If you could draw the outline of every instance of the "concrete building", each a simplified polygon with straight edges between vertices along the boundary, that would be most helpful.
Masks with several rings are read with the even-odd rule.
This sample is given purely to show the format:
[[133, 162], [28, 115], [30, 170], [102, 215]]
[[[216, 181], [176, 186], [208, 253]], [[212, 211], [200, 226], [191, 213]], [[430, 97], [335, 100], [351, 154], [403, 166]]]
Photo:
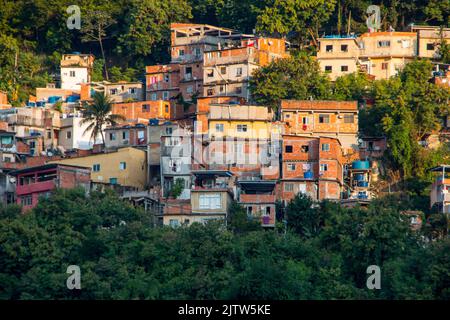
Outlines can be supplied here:
[[167, 119], [165, 120], [177, 119], [183, 115], [183, 110], [175, 105], [167, 101], [161, 100], [157, 100], [155, 101], [146, 101], [123, 103], [115, 103], [112, 105], [112, 109], [111, 113], [121, 115], [129, 122], [148, 122], [149, 119]]
[[98, 92], [102, 93], [107, 96], [115, 103], [120, 103], [129, 102], [140, 101], [144, 100], [144, 90], [142, 82], [131, 82], [121, 81], [114, 83], [106, 81], [96, 82], [91, 83], [91, 96], [93, 92]]
[[443, 28], [436, 26], [426, 26], [412, 25], [410, 29], [411, 31], [417, 33], [417, 53], [418, 57], [425, 58], [436, 59], [440, 59], [439, 50], [439, 46], [443, 38], [448, 42], [450, 41], [450, 28]]
[[319, 38], [319, 48], [317, 52], [317, 59], [321, 69], [324, 73], [328, 74], [331, 80], [335, 81], [337, 77], [356, 72], [359, 70], [359, 64], [358, 60], [359, 54], [359, 46], [357, 37], [353, 35], [349, 35], [345, 36], [330, 36]]
[[330, 36], [319, 39], [319, 50], [317, 54], [317, 58], [322, 71], [329, 74], [332, 81], [336, 80], [337, 77], [358, 71], [363, 71], [377, 79], [387, 79], [395, 75], [403, 68], [405, 64], [413, 60], [417, 55], [417, 36], [416, 32], [372, 32], [370, 33], [365, 33], [358, 37], [354, 36]]
[[74, 53], [72, 54], [64, 54], [61, 61], [60, 65], [61, 69], [61, 88], [63, 89], [80, 91], [82, 83], [90, 83], [94, 60], [95, 60], [94, 56], [90, 54], [84, 54]]
[[191, 216], [192, 221], [197, 221], [204, 222], [217, 219], [222, 220], [226, 219], [233, 197], [233, 184], [232, 173], [228, 171], [218, 170], [196, 170], [191, 172], [194, 178], [194, 185], [191, 191], [191, 205], [192, 211]]
[[140, 123], [132, 125], [128, 124], [124, 124], [112, 127], [108, 127], [104, 129], [105, 135], [105, 147], [108, 149], [115, 149], [129, 146], [146, 149], [147, 147], [147, 125]]
[[21, 108], [15, 108], [0, 110], [0, 121], [7, 123], [7, 131], [15, 132], [17, 137], [23, 138], [32, 137], [36, 140], [39, 135], [41, 143], [39, 144], [39, 148], [33, 147], [35, 155], [41, 155], [42, 152], [53, 151], [57, 147], [60, 128], [61, 126], [60, 117], [60, 113], [55, 110], [44, 108], [32, 108], [25, 107]]
[[165, 130], [161, 132], [160, 166], [161, 182], [161, 195], [164, 199], [170, 197], [173, 188], [177, 183], [178, 180], [182, 181], [182, 192], [176, 199], [189, 199], [191, 195], [191, 169], [192, 147], [192, 131], [187, 128], [183, 128], [178, 126], [169, 125], [171, 126], [165, 126]]
[[248, 101], [250, 100], [250, 94], [248, 86], [249, 81], [253, 72], [260, 67], [266, 65], [275, 59], [287, 57], [288, 55], [285, 50], [286, 45], [284, 39], [264, 38], [256, 38], [242, 40], [236, 47], [227, 47], [205, 52], [203, 60], [203, 96], [233, 96], [240, 97]]
[[417, 54], [417, 34], [413, 32], [375, 32], [373, 33], [366, 33], [360, 36], [359, 41], [360, 52], [358, 57], [361, 70], [366, 71], [369, 75], [373, 75], [377, 79], [387, 79], [395, 75], [404, 67], [406, 63], [413, 61]]
[[171, 99], [176, 98], [179, 93], [180, 70], [180, 66], [177, 64], [171, 64], [167, 65], [146, 66], [146, 100], [156, 101], [157, 100], [163, 100], [167, 101]]
[[79, 114], [64, 114], [61, 119], [61, 124], [58, 142], [58, 146], [62, 147], [63, 151], [68, 151], [76, 149], [87, 150], [92, 148], [95, 143], [102, 143], [101, 137], [99, 135], [95, 140], [91, 138], [92, 130], [86, 131], [90, 124], [86, 123], [82, 124], [83, 117]]
[[450, 214], [450, 165], [440, 165], [429, 170], [436, 173], [436, 179], [432, 186], [430, 197], [430, 207], [436, 206], [439, 212]]
[[51, 163], [57, 163], [67, 165], [72, 165], [92, 168], [91, 177], [92, 182], [96, 184], [102, 184], [120, 187], [123, 190], [131, 190], [140, 191], [145, 189], [147, 184], [147, 159], [145, 151], [131, 147], [121, 148], [115, 151], [71, 158], [67, 158], [50, 162]]
[[263, 227], [274, 227], [276, 220], [276, 203], [277, 199], [276, 192], [277, 181], [273, 180], [243, 179], [237, 181], [238, 189], [238, 203], [246, 209], [248, 215], [260, 220]]
[[356, 101], [330, 101], [308, 100], [283, 100], [281, 103], [281, 119], [285, 124], [285, 133], [289, 134], [316, 137], [327, 137], [339, 139], [345, 155], [349, 155], [357, 153], [358, 149], [358, 106]]
[[303, 193], [315, 200], [331, 199], [336, 200], [340, 200], [343, 183], [343, 166], [341, 146], [339, 140], [335, 138], [319, 137], [314, 137], [291, 135], [283, 135], [282, 156], [281, 199], [286, 202], [294, 198], [297, 193]]
[[88, 193], [90, 190], [90, 168], [86, 167], [58, 164], [54, 163], [40, 166], [27, 168], [10, 172], [9, 175], [16, 177], [16, 199], [17, 204], [22, 205], [24, 210], [28, 210], [36, 206], [40, 197], [48, 197], [55, 188], [68, 188], [83, 187]]

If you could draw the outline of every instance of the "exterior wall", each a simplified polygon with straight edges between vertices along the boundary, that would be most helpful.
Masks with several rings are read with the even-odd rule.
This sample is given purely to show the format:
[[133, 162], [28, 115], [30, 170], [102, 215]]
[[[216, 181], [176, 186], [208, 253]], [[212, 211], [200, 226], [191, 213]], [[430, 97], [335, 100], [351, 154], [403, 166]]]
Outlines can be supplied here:
[[147, 147], [147, 128], [145, 124], [139, 124], [135, 126], [130, 126], [114, 127], [105, 129], [105, 148], [115, 148], [131, 146], [138, 146]]
[[[359, 55], [359, 50], [357, 40], [356, 38], [319, 38], [319, 50], [317, 53], [317, 58], [320, 68], [323, 72], [327, 73], [332, 81], [335, 81], [337, 77], [358, 71], [357, 62], [357, 58]], [[327, 71], [325, 67], [331, 67], [331, 71]], [[341, 67], [347, 67], [346, 71]]]
[[[285, 133], [297, 135], [310, 135], [314, 137], [326, 136], [327, 137], [335, 137], [339, 139], [346, 153], [350, 153], [358, 149], [358, 115], [357, 102], [317, 101], [283, 100], [281, 107], [281, 116], [282, 120], [285, 124]], [[320, 117], [325, 114], [329, 119], [329, 123], [320, 123]], [[353, 120], [347, 119], [348, 123], [346, 123], [346, 116], [351, 117], [353, 114]], [[307, 124], [303, 124], [303, 118], [307, 118]]]
[[[438, 45], [441, 40], [440, 27], [426, 26], [412, 26], [410, 31], [417, 32], [418, 46], [418, 56], [421, 57], [435, 59], [439, 58], [438, 49]], [[442, 37], [448, 42], [450, 39], [450, 28], [443, 28]], [[429, 44], [432, 45], [432, 49], [428, 47]]]
[[173, 64], [167, 65], [146, 66], [146, 100], [168, 100], [172, 98], [175, 98], [178, 93], [179, 89], [180, 72], [178, 64]]
[[[84, 150], [91, 149], [93, 145], [93, 142], [91, 138], [91, 132], [85, 132], [89, 125], [88, 123], [82, 124], [81, 125], [82, 117], [75, 116], [61, 119], [61, 129], [59, 133], [58, 145], [62, 147], [66, 150], [80, 149]], [[101, 137], [97, 137], [94, 143], [102, 143]]]
[[[104, 93], [114, 102], [118, 103], [134, 101], [143, 101], [144, 95], [143, 84], [139, 82], [133, 83], [121, 82], [117, 82], [119, 83], [108, 84], [104, 86]], [[130, 92], [134, 89], [134, 93]], [[113, 93], [114, 90], [117, 93]]]
[[[91, 81], [90, 76], [90, 72], [88, 68], [80, 67], [61, 67], [61, 89], [81, 91], [81, 83], [88, 83]], [[75, 72], [75, 76], [71, 76], [71, 72]]]
[[[67, 166], [57, 166], [59, 167], [48, 169], [41, 169], [40, 167], [36, 167], [36, 171], [17, 175], [16, 198], [17, 205], [23, 204], [24, 210], [28, 210], [36, 206], [40, 196], [45, 196], [56, 188], [74, 188], [80, 186], [84, 188], [88, 193], [90, 186], [90, 168], [78, 168]], [[51, 180], [43, 181], [38, 181], [38, 174], [54, 174], [55, 178]], [[22, 184], [21, 181], [23, 177], [33, 177], [34, 180], [28, 184]], [[25, 197], [31, 197], [31, 203], [23, 203]]]
[[[222, 190], [213, 190], [215, 189], [207, 190], [200, 190], [193, 189], [191, 192], [191, 199], [192, 213], [195, 214], [217, 215], [221, 215], [226, 216], [230, 205], [232, 200], [230, 195], [228, 191]], [[200, 209], [199, 204], [199, 200], [202, 195], [220, 195], [221, 199], [220, 203], [221, 207], [217, 209]]]
[[154, 118], [161, 119], [169, 119], [176, 118], [180, 112], [180, 110], [177, 110], [175, 106], [171, 106], [169, 102], [161, 100], [155, 101], [147, 101], [124, 103], [115, 103], [113, 104], [111, 113], [121, 115], [126, 118], [127, 121], [135, 121], [141, 119], [146, 120]]
[[[98, 154], [82, 157], [74, 158], [70, 158], [49, 162], [52, 163], [58, 163], [70, 165], [74, 165], [92, 168], [91, 177], [93, 182], [98, 183], [110, 183], [112, 177], [117, 179], [117, 184], [126, 187], [132, 187], [142, 191], [145, 188], [147, 180], [147, 173], [146, 152], [132, 147], [127, 148], [122, 148], [115, 152]], [[94, 171], [94, 164], [100, 164], [100, 171]], [[126, 168], [122, 171], [120, 166], [121, 162], [126, 162]]]

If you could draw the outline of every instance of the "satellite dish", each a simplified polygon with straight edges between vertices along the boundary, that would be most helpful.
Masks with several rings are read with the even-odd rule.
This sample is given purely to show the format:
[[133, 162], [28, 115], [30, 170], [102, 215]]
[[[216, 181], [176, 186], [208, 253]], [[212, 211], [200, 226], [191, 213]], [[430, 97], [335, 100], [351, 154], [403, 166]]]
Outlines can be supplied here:
[[10, 176], [9, 178], [9, 182], [12, 183], [16, 183], [16, 177]]

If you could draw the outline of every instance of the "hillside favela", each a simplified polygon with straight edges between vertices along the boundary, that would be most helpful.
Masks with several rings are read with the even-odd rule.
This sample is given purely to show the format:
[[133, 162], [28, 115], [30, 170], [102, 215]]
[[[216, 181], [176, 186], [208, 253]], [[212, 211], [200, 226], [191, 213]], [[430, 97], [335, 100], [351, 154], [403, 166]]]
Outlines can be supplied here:
[[[1, 300], [335, 300], [450, 300], [450, 1], [248, 0], [162, 0], [124, 1], [5, 0], [0, 2], [0, 295]], [[179, 312], [190, 313], [188, 305]]]

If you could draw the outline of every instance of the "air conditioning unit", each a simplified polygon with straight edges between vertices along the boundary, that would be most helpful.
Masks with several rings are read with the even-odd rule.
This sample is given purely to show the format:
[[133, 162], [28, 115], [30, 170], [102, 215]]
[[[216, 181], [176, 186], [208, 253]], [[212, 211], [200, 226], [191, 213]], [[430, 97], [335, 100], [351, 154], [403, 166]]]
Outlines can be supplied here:
[[123, 144], [129, 144], [129, 140], [123, 140]]

